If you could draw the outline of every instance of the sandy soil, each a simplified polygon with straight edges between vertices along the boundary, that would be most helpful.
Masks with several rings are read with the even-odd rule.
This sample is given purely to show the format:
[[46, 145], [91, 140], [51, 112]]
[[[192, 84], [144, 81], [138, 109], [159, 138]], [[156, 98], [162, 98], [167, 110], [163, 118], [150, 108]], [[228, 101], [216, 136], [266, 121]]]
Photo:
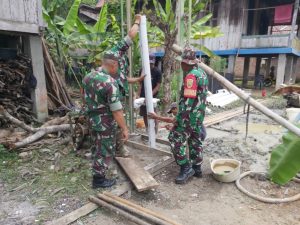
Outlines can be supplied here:
[[[260, 113], [255, 112], [250, 115], [250, 122], [248, 136], [245, 142], [245, 116], [227, 121], [218, 125], [217, 129], [209, 128], [208, 135], [205, 146], [203, 170], [204, 174], [203, 178], [194, 178], [185, 185], [178, 185], [174, 184], [174, 179], [178, 172], [178, 166], [174, 163], [164, 169], [156, 178], [160, 185], [156, 190], [141, 193], [133, 192], [130, 200], [145, 207], [161, 213], [185, 225], [242, 225], [268, 225], [272, 224], [277, 225], [295, 225], [300, 224], [300, 216], [299, 211], [300, 205], [300, 201], [284, 204], [268, 204], [256, 201], [246, 196], [237, 189], [234, 183], [225, 184], [214, 180], [211, 173], [209, 159], [212, 158], [234, 158], [242, 161], [242, 171], [254, 170], [255, 171], [267, 171], [270, 149], [279, 143], [281, 135], [285, 130]], [[269, 181], [257, 179], [256, 177], [248, 177], [241, 181], [242, 185], [251, 191], [262, 196], [275, 197], [287, 197], [296, 194], [300, 192], [300, 185], [296, 183], [292, 182], [282, 187], [270, 183]], [[94, 218], [86, 218], [83, 224], [93, 224]], [[107, 216], [99, 215], [95, 218], [102, 218], [102, 221], [106, 221]], [[115, 224], [131, 224], [127, 222], [116, 221]], [[219, 131], [219, 128], [234, 131], [230, 132]], [[281, 114], [284, 112], [277, 109], [277, 113]]]
[[[226, 184], [215, 181], [211, 174], [209, 158], [235, 158], [242, 162], [242, 171], [267, 171], [271, 149], [280, 143], [280, 139], [285, 130], [260, 113], [252, 112], [250, 118], [248, 136], [245, 141], [245, 115], [214, 126], [214, 128], [207, 128], [208, 136], [204, 146], [204, 159], [203, 169], [204, 175], [202, 179], [194, 178], [185, 185], [177, 185], [173, 183], [178, 171], [178, 166], [174, 163], [164, 168], [156, 178], [160, 185], [157, 189], [141, 193], [132, 192], [124, 196], [145, 207], [161, 213], [184, 225], [199, 225], [203, 224], [218, 225], [295, 225], [300, 224], [300, 201], [286, 204], [271, 205], [256, 201], [239, 192], [234, 183]], [[0, 182], [0, 225], [33, 224], [42, 224], [46, 221], [62, 216], [78, 208], [87, 202], [87, 196], [96, 192], [91, 189], [90, 182], [91, 178], [89, 168], [89, 161], [67, 154], [68, 157], [61, 155], [60, 169], [56, 173], [49, 169], [54, 163], [55, 154], [61, 151], [50, 149], [42, 149], [35, 151], [27, 163], [21, 162], [17, 155], [9, 159], [1, 160], [2, 168]], [[262, 196], [277, 197], [287, 197], [300, 192], [300, 185], [292, 182], [283, 187], [278, 186], [256, 177], [250, 177], [243, 180], [242, 184], [249, 190]], [[74, 223], [78, 225], [89, 224], [122, 225], [133, 224], [125, 219], [104, 209], [99, 209]], [[161, 130], [160, 137], [165, 139], [169, 132]], [[282, 114], [283, 110], [276, 110], [277, 113]], [[61, 187], [63, 189], [56, 193]], [[26, 182], [26, 186], [21, 185]]]

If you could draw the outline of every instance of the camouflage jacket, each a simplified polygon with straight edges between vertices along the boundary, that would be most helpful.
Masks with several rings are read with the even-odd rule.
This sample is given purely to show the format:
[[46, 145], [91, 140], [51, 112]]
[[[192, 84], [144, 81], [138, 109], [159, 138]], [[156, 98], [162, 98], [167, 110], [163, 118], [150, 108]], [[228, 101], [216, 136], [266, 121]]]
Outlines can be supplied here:
[[113, 117], [112, 111], [116, 111], [122, 109], [122, 106], [120, 100], [120, 96], [118, 86], [116, 81], [103, 70], [99, 72], [92, 72], [85, 76], [82, 82], [83, 83], [85, 102], [86, 106], [85, 113], [88, 116], [91, 128], [96, 131], [105, 131], [110, 130], [116, 128], [116, 122]]
[[112, 52], [115, 56], [119, 58], [119, 78], [117, 79], [117, 83], [118, 83], [122, 99], [121, 100], [121, 101], [125, 100], [123, 98], [129, 94], [129, 87], [127, 78], [129, 73], [129, 60], [127, 55], [126, 54], [127, 51], [132, 44], [133, 43], [130, 37], [126, 35], [126, 37], [117, 43], [109, 52]]
[[191, 128], [195, 130], [200, 132], [204, 120], [206, 105], [207, 88], [208, 82], [207, 76], [205, 72], [199, 68], [196, 67], [184, 76], [184, 80], [181, 91], [179, 103], [179, 108], [178, 113], [176, 117], [176, 124], [175, 129], [180, 131], [180, 130], [184, 131], [187, 128]]

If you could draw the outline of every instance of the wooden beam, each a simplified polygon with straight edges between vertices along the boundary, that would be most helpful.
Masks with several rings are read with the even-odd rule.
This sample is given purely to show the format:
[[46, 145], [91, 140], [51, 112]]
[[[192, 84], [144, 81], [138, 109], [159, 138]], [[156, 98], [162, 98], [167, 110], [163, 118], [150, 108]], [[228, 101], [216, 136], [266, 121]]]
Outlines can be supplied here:
[[137, 149], [145, 151], [155, 151], [159, 153], [162, 153], [164, 155], [171, 155], [173, 154], [169, 151], [164, 150], [156, 148], [152, 148], [146, 145], [139, 143], [135, 141], [128, 140], [126, 143], [127, 146]]
[[[157, 138], [156, 137], [156, 142], [161, 144], [168, 145], [169, 145], [169, 141], [163, 139]], [[147, 139], [145, 140], [149, 140], [149, 139], [148, 135], [142, 134], [141, 133], [141, 137]]]
[[[67, 225], [92, 212], [93, 211], [99, 207], [95, 204], [90, 202], [86, 204], [80, 208], [56, 220], [46, 223], [46, 225]], [[157, 163], [155, 162], [148, 165], [144, 167], [145, 170], [150, 172], [153, 176], [158, 174], [161, 169], [166, 166], [172, 163], [174, 160], [171, 156], [170, 158], [162, 157], [164, 158], [158, 162], [162, 162], [161, 163]], [[129, 182], [123, 182], [122, 184], [115, 189], [110, 192], [111, 194], [115, 195], [120, 196], [127, 192], [133, 188], [133, 185]]]
[[0, 18], [0, 30], [5, 31], [9, 31], [25, 33], [39, 34], [40, 33], [40, 29], [39, 25], [35, 24], [31, 24], [23, 22], [10, 21], [2, 20]]
[[144, 169], [134, 158], [129, 158], [117, 157], [115, 158], [120, 165], [123, 169], [136, 188], [138, 192], [140, 192], [154, 188], [158, 187], [159, 185], [149, 172]]

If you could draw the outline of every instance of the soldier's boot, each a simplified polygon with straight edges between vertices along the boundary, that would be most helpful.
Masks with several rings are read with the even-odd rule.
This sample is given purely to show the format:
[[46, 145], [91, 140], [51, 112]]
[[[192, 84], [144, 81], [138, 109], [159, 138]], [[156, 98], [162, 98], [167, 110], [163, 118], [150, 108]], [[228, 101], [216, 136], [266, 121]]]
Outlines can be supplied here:
[[179, 175], [176, 177], [175, 182], [177, 184], [183, 184], [187, 182], [187, 180], [193, 176], [195, 172], [193, 168], [188, 164], [184, 164], [186, 165], [182, 165], [180, 171]]
[[99, 188], [107, 188], [112, 186], [116, 184], [116, 179], [106, 179], [105, 177], [97, 175], [94, 175], [93, 177], [92, 186], [94, 189]]
[[201, 178], [202, 176], [202, 172], [201, 165], [193, 165], [192, 167], [194, 170], [195, 171], [194, 176], [198, 178]]

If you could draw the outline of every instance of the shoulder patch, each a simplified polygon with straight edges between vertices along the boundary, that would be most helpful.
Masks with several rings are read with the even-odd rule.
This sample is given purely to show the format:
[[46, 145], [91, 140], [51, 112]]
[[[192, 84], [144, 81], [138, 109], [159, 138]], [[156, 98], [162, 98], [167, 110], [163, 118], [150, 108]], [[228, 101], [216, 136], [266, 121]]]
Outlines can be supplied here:
[[197, 94], [197, 79], [195, 75], [193, 74], [189, 74], [185, 77], [184, 82], [184, 97], [187, 98], [196, 98]]

